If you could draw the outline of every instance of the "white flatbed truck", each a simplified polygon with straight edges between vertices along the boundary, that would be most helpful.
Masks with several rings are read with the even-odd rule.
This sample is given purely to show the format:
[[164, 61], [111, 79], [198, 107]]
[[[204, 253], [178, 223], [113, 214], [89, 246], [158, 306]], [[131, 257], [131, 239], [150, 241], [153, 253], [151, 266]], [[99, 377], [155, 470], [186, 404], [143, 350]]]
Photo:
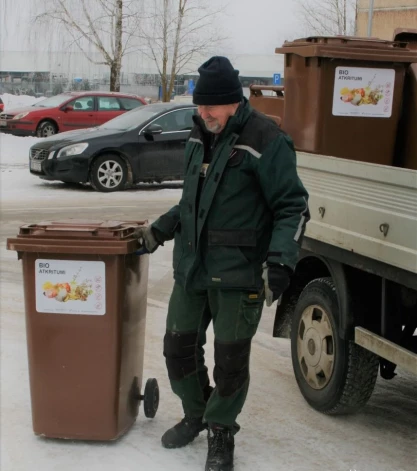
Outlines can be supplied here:
[[294, 372], [300, 389], [307, 402], [314, 408], [328, 414], [352, 413], [364, 405], [372, 394], [378, 373], [385, 379], [393, 379], [396, 367], [417, 374], [417, 184], [417, 171], [358, 161], [298, 152], [297, 159], [299, 174], [310, 195], [309, 203], [311, 215], [302, 244], [301, 255], [290, 285], [277, 307], [273, 333], [275, 337], [290, 337]]

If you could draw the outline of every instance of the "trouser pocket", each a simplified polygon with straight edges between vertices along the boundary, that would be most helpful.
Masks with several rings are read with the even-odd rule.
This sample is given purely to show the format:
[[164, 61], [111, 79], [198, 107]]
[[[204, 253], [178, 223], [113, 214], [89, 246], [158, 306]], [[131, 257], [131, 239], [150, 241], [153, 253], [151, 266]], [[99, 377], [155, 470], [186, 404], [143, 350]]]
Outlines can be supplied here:
[[240, 309], [240, 313], [238, 327], [237, 337], [241, 339], [246, 338], [250, 338], [254, 336], [257, 330], [262, 314], [264, 298], [263, 294], [255, 293], [249, 293], [244, 295], [243, 294]]

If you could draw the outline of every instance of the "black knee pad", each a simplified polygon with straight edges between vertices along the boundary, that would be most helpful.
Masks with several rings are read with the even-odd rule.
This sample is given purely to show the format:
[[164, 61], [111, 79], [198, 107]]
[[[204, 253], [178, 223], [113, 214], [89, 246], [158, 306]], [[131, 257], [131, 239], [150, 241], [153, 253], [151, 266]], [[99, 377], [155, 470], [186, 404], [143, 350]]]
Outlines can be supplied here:
[[218, 394], [223, 397], [231, 396], [242, 387], [249, 377], [249, 366], [251, 339], [246, 339], [233, 342], [224, 343], [224, 342], [215, 341], [215, 358], [214, 379], [216, 383]]
[[168, 371], [169, 380], [180, 380], [189, 375], [197, 371], [196, 353], [198, 332], [181, 333], [169, 331], [167, 331], [164, 337], [164, 354]]

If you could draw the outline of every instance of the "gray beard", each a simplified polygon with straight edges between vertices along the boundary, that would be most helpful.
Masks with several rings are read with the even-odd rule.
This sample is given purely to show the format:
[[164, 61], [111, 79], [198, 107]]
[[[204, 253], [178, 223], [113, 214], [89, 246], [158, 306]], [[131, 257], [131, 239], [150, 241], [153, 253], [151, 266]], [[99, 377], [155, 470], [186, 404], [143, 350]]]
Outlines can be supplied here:
[[206, 122], [204, 122], [206, 129], [210, 132], [214, 134], [217, 134], [221, 132], [221, 126], [218, 124], [215, 125], [211, 127], [208, 126]]

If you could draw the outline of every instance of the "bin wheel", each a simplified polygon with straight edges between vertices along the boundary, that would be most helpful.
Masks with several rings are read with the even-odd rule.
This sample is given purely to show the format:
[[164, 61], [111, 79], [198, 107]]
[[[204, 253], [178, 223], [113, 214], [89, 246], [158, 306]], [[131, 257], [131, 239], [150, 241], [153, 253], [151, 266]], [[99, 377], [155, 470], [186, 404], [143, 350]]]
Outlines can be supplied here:
[[143, 399], [144, 401], [144, 413], [147, 418], [154, 418], [158, 409], [159, 403], [159, 388], [157, 380], [155, 378], [151, 378], [147, 380], [145, 387]]

